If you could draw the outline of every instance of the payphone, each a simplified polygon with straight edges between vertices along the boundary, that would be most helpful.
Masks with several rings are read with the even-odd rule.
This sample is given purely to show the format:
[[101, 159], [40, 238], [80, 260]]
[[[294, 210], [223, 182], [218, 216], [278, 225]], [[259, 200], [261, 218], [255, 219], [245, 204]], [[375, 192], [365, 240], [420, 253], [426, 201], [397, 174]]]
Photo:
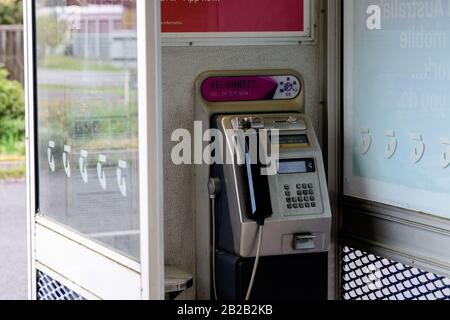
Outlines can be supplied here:
[[[322, 152], [312, 124], [305, 114], [305, 98], [303, 78], [294, 70], [266, 70], [262, 71], [231, 71], [203, 73], [197, 80], [197, 120], [205, 120], [210, 129], [214, 129], [223, 136], [223, 157], [226, 161], [197, 169], [196, 177], [198, 186], [203, 182], [208, 188], [196, 190], [197, 208], [210, 198], [209, 212], [210, 224], [202, 226], [210, 228], [209, 239], [204, 238], [210, 249], [210, 297], [223, 300], [260, 299], [309, 299], [318, 300], [327, 298], [327, 253], [329, 249], [331, 226], [331, 213]], [[197, 259], [197, 263], [205, 263], [204, 259]], [[256, 140], [256, 147], [251, 144]], [[197, 227], [203, 224], [198, 221]]]

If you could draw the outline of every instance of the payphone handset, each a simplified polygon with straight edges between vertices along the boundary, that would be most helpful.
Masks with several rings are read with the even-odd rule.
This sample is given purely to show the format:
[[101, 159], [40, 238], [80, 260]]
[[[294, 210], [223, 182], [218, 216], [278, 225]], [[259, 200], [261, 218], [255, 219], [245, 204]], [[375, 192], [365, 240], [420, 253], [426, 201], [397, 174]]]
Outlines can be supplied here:
[[248, 118], [240, 117], [232, 120], [233, 131], [233, 135], [236, 141], [233, 141], [236, 153], [235, 157], [236, 161], [244, 166], [247, 185], [247, 193], [249, 198], [248, 205], [248, 218], [256, 221], [260, 225], [264, 225], [265, 220], [273, 214], [270, 198], [269, 183], [267, 175], [263, 174], [266, 172], [265, 167], [267, 162], [262, 163], [259, 156], [266, 154], [268, 150], [267, 145], [267, 138], [265, 142], [260, 139], [261, 119], [257, 117]]
[[255, 220], [260, 225], [264, 225], [265, 219], [272, 215], [272, 209], [270, 201], [269, 185], [267, 177], [262, 175], [261, 172], [262, 167], [260, 163], [257, 163], [253, 160], [248, 146], [246, 146], [245, 155], [245, 162], [247, 177], [250, 201], [251, 209], [250, 214], [250, 218]]

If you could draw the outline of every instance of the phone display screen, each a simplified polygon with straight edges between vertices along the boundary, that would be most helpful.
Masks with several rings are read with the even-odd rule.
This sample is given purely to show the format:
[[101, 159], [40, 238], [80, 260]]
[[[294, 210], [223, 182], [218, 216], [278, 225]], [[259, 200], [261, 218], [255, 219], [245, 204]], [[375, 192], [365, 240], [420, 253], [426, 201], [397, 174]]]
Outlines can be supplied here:
[[282, 145], [301, 145], [305, 144], [309, 145], [309, 140], [307, 135], [305, 134], [301, 134], [303, 135], [280, 135], [279, 138], [279, 144]]
[[316, 171], [315, 168], [315, 164], [313, 159], [303, 159], [301, 160], [281, 160], [279, 163], [279, 171], [278, 169], [279, 174], [290, 174], [307, 173], [311, 173]]

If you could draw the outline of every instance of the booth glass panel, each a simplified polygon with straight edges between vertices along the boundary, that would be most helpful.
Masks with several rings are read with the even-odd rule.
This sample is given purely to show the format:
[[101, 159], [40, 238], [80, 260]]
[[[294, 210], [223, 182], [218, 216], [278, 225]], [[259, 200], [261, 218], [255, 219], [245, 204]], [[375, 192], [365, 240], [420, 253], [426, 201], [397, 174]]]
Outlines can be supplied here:
[[137, 53], [136, 0], [108, 1], [56, 1], [36, 0], [35, 4], [36, 60], [38, 143], [39, 214], [62, 224], [135, 260], [140, 260], [139, 179]]
[[390, 1], [349, 0], [344, 2], [344, 104], [345, 112], [344, 191], [345, 195], [450, 219], [450, 132], [448, 124], [450, 120], [449, 93], [450, 65], [448, 59], [450, 52], [450, 1], [440, 1], [424, 0], [419, 3]]

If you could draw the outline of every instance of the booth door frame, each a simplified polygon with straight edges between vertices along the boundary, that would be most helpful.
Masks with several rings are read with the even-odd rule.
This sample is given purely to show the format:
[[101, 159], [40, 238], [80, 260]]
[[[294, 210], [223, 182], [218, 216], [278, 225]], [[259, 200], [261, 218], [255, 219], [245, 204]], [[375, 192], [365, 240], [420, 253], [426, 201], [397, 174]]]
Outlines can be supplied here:
[[[329, 185], [334, 216], [334, 243], [335, 267], [330, 277], [335, 280], [336, 297], [340, 298], [341, 286], [341, 250], [346, 246], [365, 251], [369, 253], [446, 277], [450, 276], [450, 252], [444, 244], [449, 242], [450, 230], [450, 221], [421, 213], [374, 202], [352, 198], [343, 194], [343, 137], [344, 123], [343, 82], [342, 71], [344, 67], [343, 45], [343, 29], [344, 13], [342, 0], [327, 0], [328, 26], [327, 88], [328, 128], [327, 144], [328, 158], [328, 171]], [[362, 233], [363, 227], [369, 225], [375, 230], [383, 230], [383, 232], [376, 231], [369, 235]], [[439, 257], [433, 256], [427, 248], [433, 248], [435, 252], [437, 243], [443, 246], [439, 249]]]
[[[137, 15], [139, 79], [139, 146], [141, 263], [134, 261], [40, 215], [37, 206], [37, 141], [35, 60], [34, 43], [34, 18], [32, 1], [24, 1], [24, 13], [25, 77], [27, 164], [27, 211], [28, 233], [28, 297], [33, 300], [37, 298], [37, 270], [42, 271], [71, 290], [88, 299], [164, 299], [165, 295], [164, 288], [163, 195], [163, 153], [161, 52], [160, 0], [149, 1], [137, 0]], [[82, 272], [77, 264], [84, 267]]]

